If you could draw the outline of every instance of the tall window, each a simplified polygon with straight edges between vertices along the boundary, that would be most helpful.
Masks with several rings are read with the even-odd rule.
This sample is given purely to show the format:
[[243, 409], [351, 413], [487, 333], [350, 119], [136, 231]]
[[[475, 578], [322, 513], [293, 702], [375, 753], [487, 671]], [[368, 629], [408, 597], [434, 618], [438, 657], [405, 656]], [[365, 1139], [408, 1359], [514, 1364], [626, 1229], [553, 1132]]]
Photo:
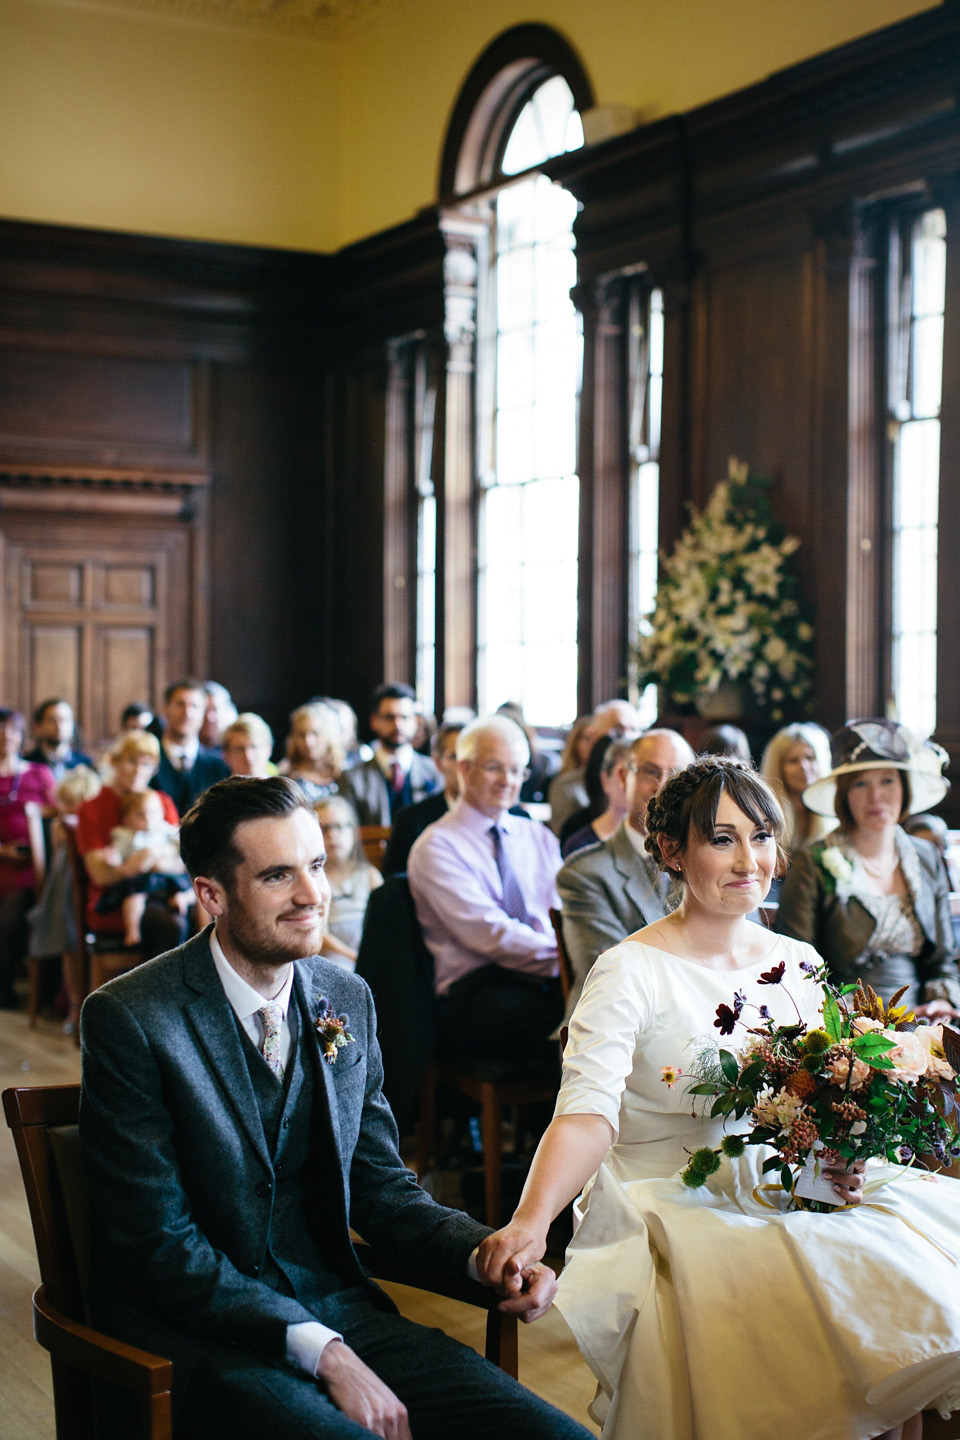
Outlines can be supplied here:
[[[502, 187], [491, 205], [490, 263], [481, 304], [479, 425], [478, 690], [482, 710], [509, 700], [518, 701], [532, 724], [564, 724], [576, 714], [577, 656], [577, 570], [579, 483], [576, 471], [577, 411], [581, 365], [580, 321], [569, 295], [577, 277], [572, 230], [577, 203], [569, 193], [539, 174]], [[506, 142], [501, 165], [504, 176], [527, 172], [547, 158], [582, 145], [582, 130], [570, 88], [561, 76], [553, 76], [538, 88], [520, 112]]]
[[895, 222], [890, 231], [889, 295], [888, 428], [892, 451], [891, 562], [891, 676], [893, 705], [899, 719], [925, 736], [935, 730], [937, 715], [936, 656], [937, 568], [941, 396], [946, 262], [946, 220], [944, 210], [937, 208]]
[[[664, 336], [663, 296], [659, 289], [650, 290], [635, 285], [629, 301], [629, 391], [630, 395], [629, 476], [628, 616], [630, 637], [638, 636], [654, 608], [658, 568], [661, 412], [662, 408]], [[651, 683], [636, 697], [643, 727], [653, 726], [658, 714], [657, 686]]]

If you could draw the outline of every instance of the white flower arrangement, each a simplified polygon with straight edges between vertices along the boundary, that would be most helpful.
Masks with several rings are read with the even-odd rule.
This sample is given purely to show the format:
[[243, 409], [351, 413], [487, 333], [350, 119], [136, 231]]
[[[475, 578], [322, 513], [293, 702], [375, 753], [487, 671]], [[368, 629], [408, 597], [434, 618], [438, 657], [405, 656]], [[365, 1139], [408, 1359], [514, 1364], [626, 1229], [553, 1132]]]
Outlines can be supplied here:
[[754, 703], [774, 721], [782, 720], [788, 710], [799, 714], [810, 689], [812, 667], [811, 648], [814, 632], [803, 613], [795, 573], [787, 562], [800, 543], [796, 537], [784, 535], [771, 518], [765, 483], [731, 458], [727, 480], [719, 483], [702, 513], [691, 507], [691, 519], [669, 556], [661, 556], [661, 573], [653, 613], [641, 622], [638, 655], [641, 684], [655, 682], [666, 688], [675, 702], [688, 705], [699, 692], [714, 692], [725, 681], [749, 685]]

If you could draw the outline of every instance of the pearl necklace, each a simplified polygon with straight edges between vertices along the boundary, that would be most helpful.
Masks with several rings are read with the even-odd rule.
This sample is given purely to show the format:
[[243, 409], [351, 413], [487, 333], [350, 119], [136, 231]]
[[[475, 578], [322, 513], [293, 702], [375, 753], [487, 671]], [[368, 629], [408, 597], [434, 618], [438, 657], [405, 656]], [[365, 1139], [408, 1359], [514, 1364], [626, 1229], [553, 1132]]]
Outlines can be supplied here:
[[900, 863], [899, 856], [896, 852], [892, 862], [878, 866], [868, 860], [858, 849], [857, 854], [860, 863], [868, 874], [881, 881], [890, 879], [898, 868]]

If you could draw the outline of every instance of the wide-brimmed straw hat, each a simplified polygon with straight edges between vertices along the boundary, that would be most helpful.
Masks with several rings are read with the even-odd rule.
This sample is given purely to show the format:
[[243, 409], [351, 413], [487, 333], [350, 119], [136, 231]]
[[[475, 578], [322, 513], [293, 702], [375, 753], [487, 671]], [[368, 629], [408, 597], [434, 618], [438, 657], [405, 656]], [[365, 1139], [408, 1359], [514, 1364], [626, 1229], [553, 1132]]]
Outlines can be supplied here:
[[831, 738], [833, 768], [829, 774], [819, 778], [804, 790], [802, 800], [805, 807], [819, 815], [835, 818], [836, 781], [839, 776], [863, 770], [894, 768], [905, 772], [909, 776], [910, 794], [909, 814], [919, 813], [932, 808], [943, 799], [950, 784], [941, 772], [948, 758], [943, 748], [929, 740], [918, 740], [905, 725], [885, 719], [874, 718], [852, 721]]

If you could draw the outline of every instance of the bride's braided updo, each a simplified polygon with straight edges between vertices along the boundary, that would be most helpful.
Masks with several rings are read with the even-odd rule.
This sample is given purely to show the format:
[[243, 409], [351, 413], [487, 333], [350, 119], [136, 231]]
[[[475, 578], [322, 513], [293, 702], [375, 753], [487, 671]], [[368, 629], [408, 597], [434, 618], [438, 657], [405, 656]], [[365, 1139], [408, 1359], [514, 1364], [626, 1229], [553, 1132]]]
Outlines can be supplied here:
[[714, 835], [717, 810], [721, 795], [726, 793], [751, 821], [768, 829], [777, 841], [779, 874], [786, 862], [780, 846], [784, 825], [783, 811], [772, 791], [750, 764], [730, 756], [701, 755], [691, 764], [670, 777], [649, 801], [646, 813], [646, 848], [661, 869], [670, 869], [660, 844], [666, 840], [671, 858], [685, 849], [691, 834], [707, 841]]

